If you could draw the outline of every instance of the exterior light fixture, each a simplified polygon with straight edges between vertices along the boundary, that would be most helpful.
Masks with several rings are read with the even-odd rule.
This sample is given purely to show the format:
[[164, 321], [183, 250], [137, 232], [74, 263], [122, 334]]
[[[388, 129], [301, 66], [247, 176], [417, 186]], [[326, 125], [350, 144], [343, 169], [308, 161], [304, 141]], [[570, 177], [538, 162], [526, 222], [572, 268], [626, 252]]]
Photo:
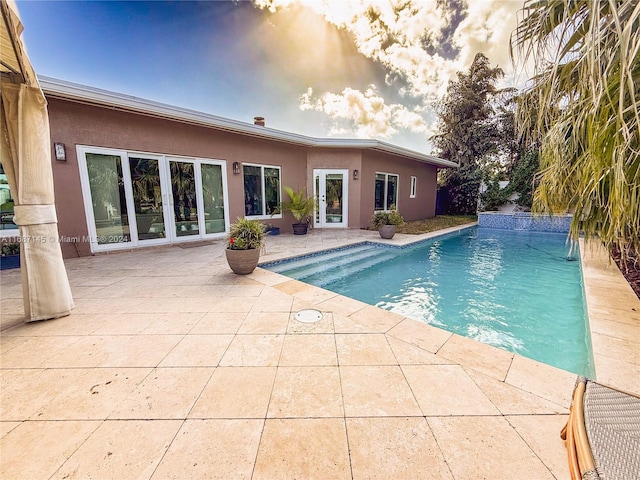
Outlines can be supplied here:
[[54, 145], [55, 157], [57, 161], [66, 161], [66, 151], [65, 144], [60, 142], [55, 142]]
[[359, 178], [359, 171], [358, 169], [354, 169], [353, 172], [353, 179], [356, 180]]
[[240, 166], [239, 162], [234, 162], [233, 165], [233, 174], [237, 175], [240, 174]]

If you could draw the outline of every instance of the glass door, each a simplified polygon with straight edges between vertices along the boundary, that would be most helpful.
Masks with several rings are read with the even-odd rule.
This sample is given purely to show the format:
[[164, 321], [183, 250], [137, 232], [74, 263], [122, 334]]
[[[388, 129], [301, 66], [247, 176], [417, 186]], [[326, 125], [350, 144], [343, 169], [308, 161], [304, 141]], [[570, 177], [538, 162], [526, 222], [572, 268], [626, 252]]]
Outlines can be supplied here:
[[223, 164], [212, 161], [181, 159], [168, 159], [171, 193], [168, 197], [169, 207], [173, 219], [171, 232], [173, 241], [177, 241], [200, 238], [216, 234], [223, 234], [227, 229]]
[[180, 161], [169, 160], [169, 165], [171, 192], [169, 202], [172, 209], [174, 234], [176, 238], [181, 237], [196, 236], [200, 236], [200, 229], [198, 211], [199, 211], [198, 204], [194, 162]]
[[219, 237], [224, 235], [228, 228], [228, 215], [225, 161], [135, 153], [103, 148], [78, 146], [79, 167], [92, 253], [139, 246]]
[[204, 226], [204, 235], [225, 233], [227, 224], [226, 219], [227, 217], [224, 191], [223, 172], [223, 165], [217, 164], [202, 161], [200, 165], [201, 191], [203, 200], [202, 219]]
[[129, 162], [134, 212], [138, 241], [142, 243], [162, 243], [167, 241], [166, 226], [167, 222], [165, 208], [163, 201], [163, 172], [160, 165], [161, 159], [129, 155]]
[[348, 224], [347, 211], [348, 213], [348, 170], [316, 169], [314, 172], [314, 193], [318, 201], [318, 208], [315, 215], [314, 226], [318, 228], [346, 228]]
[[86, 152], [85, 162], [80, 162], [81, 169], [85, 171], [82, 176], [87, 218], [92, 248], [97, 251], [130, 246], [132, 239], [130, 226], [131, 220], [129, 211], [125, 186], [128, 182], [129, 173], [126, 167], [126, 157], [123, 162], [124, 155], [116, 152], [103, 152]]

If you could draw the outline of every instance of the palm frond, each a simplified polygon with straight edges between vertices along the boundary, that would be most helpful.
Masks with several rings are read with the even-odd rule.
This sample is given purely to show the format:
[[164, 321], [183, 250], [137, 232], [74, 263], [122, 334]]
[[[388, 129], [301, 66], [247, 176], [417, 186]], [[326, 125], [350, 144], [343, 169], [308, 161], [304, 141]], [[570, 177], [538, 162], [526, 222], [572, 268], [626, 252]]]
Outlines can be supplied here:
[[536, 74], [520, 98], [517, 119], [521, 134], [533, 136], [541, 142], [539, 186], [535, 194], [534, 208], [548, 212], [571, 211], [574, 215], [571, 233], [576, 238], [582, 231], [588, 237], [598, 236], [609, 246], [617, 245], [624, 254], [631, 249], [640, 252], [640, 107], [640, 2], [612, 0], [576, 1], [570, 0], [530, 0], [525, 2], [521, 20], [511, 39], [512, 57], [521, 61], [533, 61]]

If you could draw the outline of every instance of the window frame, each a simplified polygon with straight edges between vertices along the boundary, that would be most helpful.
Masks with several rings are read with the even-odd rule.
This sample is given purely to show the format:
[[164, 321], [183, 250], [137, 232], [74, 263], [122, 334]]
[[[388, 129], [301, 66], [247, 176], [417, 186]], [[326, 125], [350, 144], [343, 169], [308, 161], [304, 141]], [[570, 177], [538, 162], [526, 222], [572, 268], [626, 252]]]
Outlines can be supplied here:
[[243, 172], [242, 170], [243, 183], [242, 181], [243, 189], [243, 200], [245, 197], [245, 181], [244, 167], [256, 167], [260, 168], [260, 185], [261, 203], [263, 214], [257, 215], [246, 215], [246, 205], [244, 210], [245, 214], [245, 218], [259, 220], [274, 219], [279, 219], [283, 218], [282, 212], [278, 211], [279, 213], [270, 214], [266, 213], [267, 209], [265, 192], [266, 188], [265, 178], [265, 169], [274, 169], [278, 171], [278, 195], [279, 201], [282, 201], [282, 168], [281, 166], [243, 162], [242, 164]]
[[411, 176], [410, 191], [409, 199], [410, 198], [416, 198], [417, 186], [417, 177], [415, 176]]
[[[375, 182], [374, 185], [374, 212], [387, 212], [391, 211], [391, 205], [395, 205], [396, 209], [398, 209], [399, 190], [400, 178], [399, 174], [385, 172], [381, 172], [375, 171], [375, 181], [377, 181], [377, 175], [385, 175], [383, 198], [384, 204], [382, 209], [376, 209], [375, 200]], [[390, 205], [387, 204], [388, 191], [389, 181], [389, 177], [396, 177], [396, 182], [395, 201]]]

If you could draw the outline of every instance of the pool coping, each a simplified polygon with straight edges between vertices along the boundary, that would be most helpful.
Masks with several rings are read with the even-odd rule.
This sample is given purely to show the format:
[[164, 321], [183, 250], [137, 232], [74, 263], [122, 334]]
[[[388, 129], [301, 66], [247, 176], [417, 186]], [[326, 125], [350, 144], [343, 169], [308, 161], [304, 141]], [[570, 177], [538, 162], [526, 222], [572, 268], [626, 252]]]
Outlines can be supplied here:
[[580, 238], [581, 264], [594, 361], [597, 381], [624, 391], [640, 394], [640, 384], [637, 380], [640, 376], [640, 300], [609, 255], [602, 243], [596, 240], [588, 242]]
[[[566, 420], [576, 375], [259, 268], [245, 277], [231, 273], [224, 256], [224, 241], [186, 250], [175, 248], [68, 260], [67, 267], [77, 303], [70, 316], [52, 321], [27, 323], [3, 331], [3, 374], [7, 387], [3, 408], [11, 407], [0, 423], [3, 445], [2, 466], [18, 472], [33, 471], [64, 474], [77, 466], [80, 472], [133, 472], [147, 464], [181, 477], [193, 466], [228, 478], [292, 476], [324, 478], [357, 478], [381, 476], [388, 478], [512, 478], [515, 471], [526, 471], [534, 479], [569, 478], [564, 444], [558, 435]], [[285, 234], [268, 238], [263, 258], [275, 258], [285, 253], [313, 251], [378, 237], [376, 232], [351, 230], [325, 231], [302, 237]], [[20, 272], [2, 273], [3, 315], [22, 319]], [[619, 288], [595, 272], [605, 301], [617, 308]], [[315, 324], [301, 324], [292, 317], [305, 307], [320, 310], [327, 316]], [[239, 372], [237, 384], [215, 379], [216, 372]], [[609, 321], [607, 326], [631, 332], [640, 325]], [[248, 416], [244, 403], [264, 403], [260, 410]], [[105, 380], [136, 372], [125, 384]], [[100, 395], [93, 395], [96, 378], [100, 377]], [[191, 377], [193, 369], [215, 376]], [[137, 410], [134, 421], [124, 412]]]
[[[632, 380], [640, 377], [640, 359], [638, 353], [640, 349], [640, 302], [624, 277], [601, 244], [597, 242], [586, 243], [581, 237], [579, 244], [584, 299], [592, 348], [595, 376], [598, 381], [624, 391], [640, 394], [640, 385]], [[283, 251], [275, 257], [260, 263], [259, 267], [276, 264], [289, 260], [312, 257], [328, 250], [344, 249], [361, 244], [377, 244], [390, 247], [403, 248], [436, 238], [459, 232], [478, 225], [478, 222], [467, 224], [418, 235], [398, 234], [392, 239], [360, 240], [350, 241], [339, 247], [328, 248], [322, 246], [302, 254], [292, 256]], [[455, 342], [464, 344], [466, 340], [551, 368], [577, 376], [573, 373], [475, 340], [428, 325], [428, 326], [459, 338]], [[457, 355], [452, 360], [471, 368], [476, 368], [477, 364], [468, 362], [468, 355]], [[265, 270], [289, 280], [297, 281], [279, 273]], [[615, 287], [618, 298], [613, 298], [610, 294]], [[490, 364], [482, 365], [482, 370], [491, 370]], [[611, 320], [612, 315], [616, 316], [616, 320]], [[620, 325], [611, 325], [612, 321]]]

